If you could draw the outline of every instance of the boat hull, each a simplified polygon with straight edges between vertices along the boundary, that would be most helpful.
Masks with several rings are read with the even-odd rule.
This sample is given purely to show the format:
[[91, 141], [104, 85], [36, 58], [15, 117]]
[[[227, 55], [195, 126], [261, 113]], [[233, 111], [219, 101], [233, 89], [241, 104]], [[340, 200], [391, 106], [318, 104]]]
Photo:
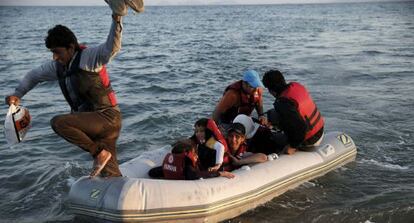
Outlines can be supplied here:
[[357, 153], [356, 147], [353, 141], [348, 135], [338, 132], [332, 132], [326, 134], [320, 146], [314, 148], [310, 151], [305, 152], [299, 151], [293, 155], [281, 155], [278, 159], [233, 171], [236, 176], [233, 180], [221, 177], [191, 181], [177, 180], [163, 180], [149, 179], [147, 173], [150, 168], [160, 165], [165, 155], [171, 148], [165, 147], [157, 150], [145, 152], [140, 156], [121, 165], [124, 177], [112, 178], [107, 179], [82, 177], [72, 185], [69, 195], [69, 205], [71, 210], [75, 215], [102, 221], [137, 222], [216, 222], [235, 217], [262, 204], [287, 191], [307, 181], [323, 175], [332, 170], [354, 160]]

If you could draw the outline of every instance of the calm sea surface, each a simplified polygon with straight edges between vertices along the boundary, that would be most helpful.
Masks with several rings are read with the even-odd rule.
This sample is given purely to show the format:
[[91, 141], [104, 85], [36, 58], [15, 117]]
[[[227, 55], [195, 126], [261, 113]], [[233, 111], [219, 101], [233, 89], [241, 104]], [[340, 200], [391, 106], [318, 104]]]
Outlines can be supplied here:
[[[251, 67], [262, 73], [271, 68], [277, 68], [286, 74], [287, 79], [301, 82], [307, 86], [326, 120], [326, 131], [343, 131], [351, 135], [359, 148], [356, 161], [286, 193], [264, 205], [227, 222], [414, 222], [414, 2], [397, 3], [242, 6], [160, 7], [147, 7], [146, 12], [135, 16], [130, 13], [124, 20], [123, 49], [108, 66], [123, 114], [123, 128], [118, 143], [119, 161], [123, 163], [147, 151], [172, 143], [177, 138], [192, 135], [192, 124], [199, 118], [210, 116], [226, 85], [241, 78], [242, 71]], [[24, 142], [12, 148], [7, 147], [4, 137], [0, 137], [0, 222], [74, 222], [74, 216], [68, 212], [67, 198], [71, 185], [80, 177], [89, 173], [92, 163], [90, 155], [55, 135], [49, 126], [49, 120], [55, 115], [69, 112], [57, 83], [43, 83], [26, 95], [21, 103], [31, 110], [33, 125]], [[18, 81], [28, 70], [51, 58], [51, 53], [45, 48], [43, 40], [48, 29], [57, 24], [65, 24], [74, 31], [80, 42], [91, 46], [104, 42], [110, 26], [110, 10], [106, 7], [0, 7], [0, 99], [12, 92]], [[264, 100], [266, 109], [271, 109], [273, 100], [266, 92]], [[3, 124], [7, 108], [4, 104], [0, 112], [0, 120]]]

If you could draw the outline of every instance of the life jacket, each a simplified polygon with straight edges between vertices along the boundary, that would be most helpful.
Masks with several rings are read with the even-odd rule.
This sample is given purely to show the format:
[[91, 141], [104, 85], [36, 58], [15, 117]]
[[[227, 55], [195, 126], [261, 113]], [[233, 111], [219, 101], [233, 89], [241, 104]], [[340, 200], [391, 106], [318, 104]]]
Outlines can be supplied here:
[[[225, 151], [229, 150], [225, 139], [222, 133], [221, 132], [213, 119], [209, 119], [207, 123], [207, 129], [209, 129], [213, 134], [215, 138], [218, 141], [225, 146]], [[214, 142], [212, 145], [214, 146]]]
[[[244, 143], [239, 146], [239, 147], [232, 155], [237, 158], [242, 158], [243, 154], [247, 152], [248, 146], [247, 148], [247, 144]], [[225, 153], [225, 158], [228, 162], [225, 164], [223, 164], [223, 170], [227, 171], [231, 171], [237, 168], [236, 166], [232, 165], [231, 160], [228, 153], [230, 153], [230, 151], [229, 151]]]
[[188, 158], [193, 162], [190, 164], [194, 166], [192, 167], [196, 167], [197, 163], [193, 153], [184, 152], [176, 154], [172, 153], [168, 153], [165, 157], [163, 161], [162, 168], [164, 176], [167, 179], [180, 180], [184, 180], [185, 178], [185, 172], [184, 174], [185, 166], [185, 159]]
[[298, 112], [306, 124], [307, 128], [307, 131], [305, 135], [305, 141], [309, 139], [315, 135], [324, 125], [324, 120], [316, 105], [312, 99], [310, 95], [304, 86], [296, 82], [291, 82], [285, 90], [281, 93], [280, 97], [286, 98], [295, 102], [297, 106]]
[[226, 88], [224, 93], [223, 95], [229, 90], [233, 90], [239, 93], [240, 97], [240, 103], [237, 107], [236, 105], [223, 113], [221, 120], [226, 123], [232, 123], [232, 122], [236, 116], [240, 114], [244, 114], [248, 116], [250, 116], [253, 110], [255, 109], [262, 99], [262, 90], [263, 89], [259, 88], [251, 95], [246, 94], [243, 90], [242, 85], [243, 80], [240, 80], [230, 85]]
[[232, 155], [236, 157], [236, 158], [240, 158], [242, 157], [245, 152], [246, 154], [247, 148], [247, 144], [243, 143], [244, 144], [241, 144], [237, 151]]
[[[213, 119], [208, 119], [206, 128], [210, 130], [213, 134], [207, 141], [203, 144], [198, 145], [198, 154], [201, 165], [201, 169], [206, 169], [210, 167], [215, 166], [216, 162], [216, 151], [214, 148], [215, 143], [217, 142], [221, 143], [224, 147], [224, 150], [225, 154], [228, 150], [228, 147], [225, 139], [218, 127]], [[223, 158], [223, 164], [228, 162], [225, 155]]]
[[70, 66], [66, 71], [64, 66], [57, 62], [57, 75], [62, 93], [73, 111], [96, 111], [111, 107], [115, 107], [117, 104], [115, 94], [111, 86], [105, 64], [99, 72], [91, 72], [83, 70], [79, 68], [80, 60], [82, 54], [82, 50], [86, 48], [85, 46], [81, 46]]

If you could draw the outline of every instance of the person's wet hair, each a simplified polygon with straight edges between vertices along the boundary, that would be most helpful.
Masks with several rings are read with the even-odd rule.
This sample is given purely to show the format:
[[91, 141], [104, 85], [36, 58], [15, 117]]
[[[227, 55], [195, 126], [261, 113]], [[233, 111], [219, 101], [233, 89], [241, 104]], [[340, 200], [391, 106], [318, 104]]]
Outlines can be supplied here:
[[175, 154], [186, 152], [188, 152], [195, 148], [195, 146], [192, 142], [191, 140], [187, 139], [181, 139], [172, 144], [172, 148], [171, 152]]
[[264, 74], [263, 79], [262, 81], [264, 86], [269, 89], [276, 92], [278, 94], [279, 94], [285, 89], [287, 85], [283, 75], [279, 70], [269, 70]]
[[69, 48], [70, 44], [74, 44], [75, 48], [75, 49], [79, 49], [79, 47], [77, 39], [73, 32], [68, 28], [66, 26], [60, 25], [56, 25], [56, 26], [48, 30], [48, 34], [46, 38], [45, 39], [45, 44], [48, 49], [51, 49], [57, 47], [62, 47]]

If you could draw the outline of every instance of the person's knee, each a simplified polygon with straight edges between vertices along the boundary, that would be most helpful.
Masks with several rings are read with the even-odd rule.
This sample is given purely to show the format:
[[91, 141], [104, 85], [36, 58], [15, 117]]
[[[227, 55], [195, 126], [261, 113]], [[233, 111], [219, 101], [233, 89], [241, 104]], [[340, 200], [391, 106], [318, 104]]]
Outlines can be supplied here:
[[62, 129], [65, 125], [66, 127], [66, 122], [63, 116], [59, 115], [54, 117], [53, 117], [50, 122], [52, 128], [57, 134], [61, 128]]

